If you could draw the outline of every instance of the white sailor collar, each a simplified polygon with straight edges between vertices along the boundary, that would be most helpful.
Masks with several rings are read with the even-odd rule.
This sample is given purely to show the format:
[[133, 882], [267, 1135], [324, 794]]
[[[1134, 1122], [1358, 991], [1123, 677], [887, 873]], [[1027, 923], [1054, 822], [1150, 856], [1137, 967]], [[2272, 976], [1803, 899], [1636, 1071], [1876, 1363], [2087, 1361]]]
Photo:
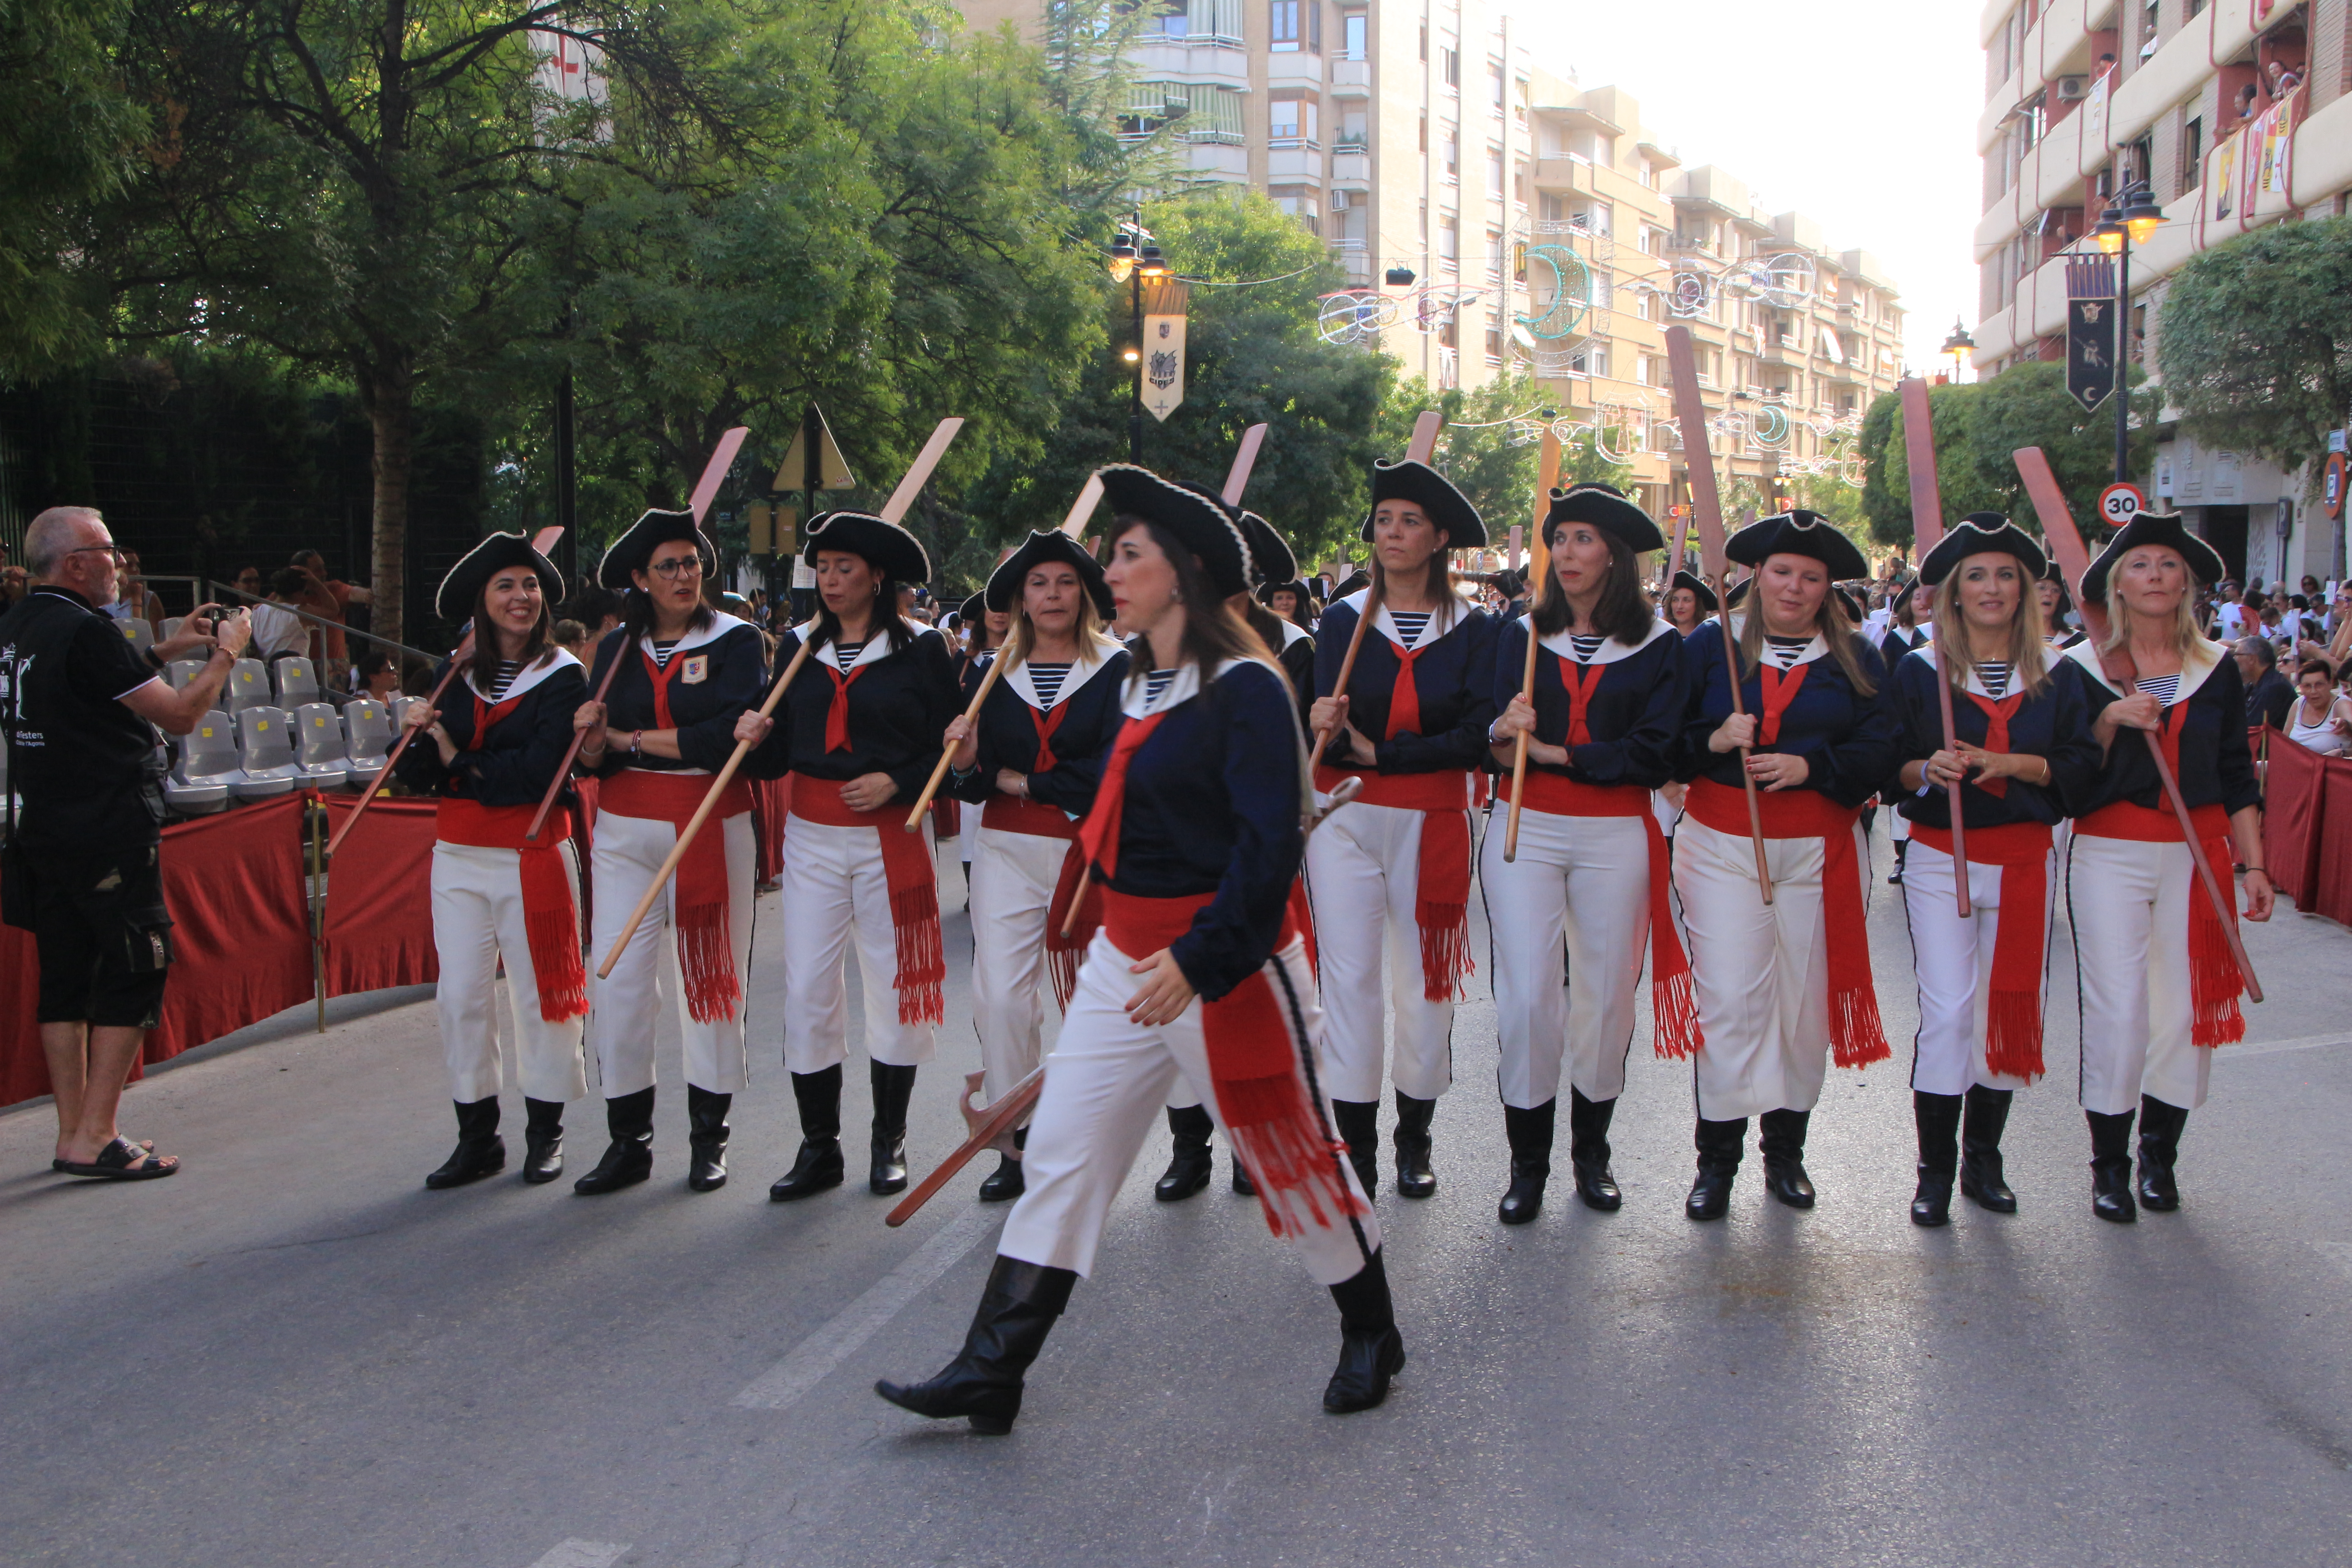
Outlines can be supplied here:
[[[1611, 664], [1630, 658], [1663, 637], [1675, 634], [1671, 624], [1654, 617], [1648, 631], [1638, 643], [1628, 644], [1614, 637], [1607, 638], [1589, 660], [1579, 660], [1570, 634], [1565, 631], [1538, 638], [1539, 645], [1566, 662], [1596, 665]], [[1533, 636], [1532, 616], [1521, 616], [1518, 624]]]
[[1300, 642], [1312, 640], [1310, 634], [1290, 620], [1281, 619], [1280, 624], [1283, 633], [1283, 649], [1286, 650]]
[[[1203, 689], [1198, 664], [1189, 661], [1178, 668], [1173, 677], [1156, 700], [1149, 696], [1148, 672], [1133, 674], [1122, 697], [1121, 710], [1125, 717], [1141, 719], [1170, 711], [1198, 695]], [[1213, 679], [1222, 679], [1232, 671], [1247, 664], [1266, 669], [1278, 679], [1286, 679], [1277, 667], [1261, 658], [1244, 658], [1225, 660], [1220, 664]], [[1140, 671], [1140, 660], [1130, 670]]]
[[[699, 629], [689, 628], [670, 649], [671, 658], [716, 642], [738, 627], [749, 628], [751, 624], [723, 612], [713, 611], [711, 624]], [[654, 640], [649, 630], [639, 638], [639, 646], [648, 658], [655, 656]]]
[[1098, 637], [1092, 647], [1081, 649], [1081, 658], [1072, 663], [1051, 705], [1041, 700], [1035, 689], [1027, 661], [1007, 670], [1000, 679], [1029, 706], [1042, 712], [1066, 702], [1072, 695], [1107, 668], [1112, 655], [1122, 650], [1115, 640]]
[[[918, 625], [914, 629], [916, 634], [904, 649], [894, 648], [887, 630], [878, 627], [872, 630], [860, 650], [848, 668], [853, 672], [880, 662], [899, 652], [913, 650], [925, 637], [937, 637], [940, 635], [936, 628]], [[812, 651], [811, 659], [823, 661], [826, 668], [841, 673], [841, 667], [829, 652], [834, 644]], [[813, 620], [793, 629], [803, 642], [814, 635], [816, 624]]]
[[[1969, 677], [1963, 689], [1966, 692], [1985, 698], [1989, 702], [2005, 700], [1994, 696], [1983, 683], [1979, 670], [1972, 666]], [[1916, 647], [1904, 657], [1907, 659], [1920, 659], [1931, 669], [1940, 669], [1936, 648], [1930, 644]], [[2061, 658], [2057, 651], [2037, 642], [2036, 647], [2043, 658], [2044, 672], [2054, 668]], [[2018, 695], [2020, 688], [2013, 679], [2004, 697]]]
[[[1441, 611], [1433, 611], [1417, 641], [1408, 643], [1384, 601], [1373, 619], [1372, 627], [1398, 648], [1409, 652], [1429, 647], [1463, 626], [1468, 619], [1466, 604], [1455, 601], [1443, 628], [1437, 626]], [[1370, 591], [1367, 588], [1344, 597], [1339, 603], [1349, 606], [1360, 619]]]
[[[1829, 652], [1828, 645], [1817, 631], [1789, 668], [1810, 663], [1827, 656]], [[1743, 636], [1745, 614], [1736, 614], [1726, 623], [1728, 634], [1735, 641]], [[1780, 668], [1778, 661], [1768, 658], [1764, 662]]]
[[[575, 657], [561, 647], [549, 647], [539, 658], [517, 673], [502, 696], [495, 700], [505, 702], [515, 700], [564, 668], [580, 668], [582, 664]], [[486, 703], [494, 700], [476, 685], [474, 672], [469, 660], [463, 673], [468, 689]]]
[[[2185, 702], [2215, 674], [2230, 652], [2224, 644], [2196, 638], [2185, 656], [2174, 703]], [[2087, 637], [2063, 651], [2062, 657], [2072, 660], [2102, 688], [2118, 696], [2128, 695], [2105, 678], [2096, 643]]]

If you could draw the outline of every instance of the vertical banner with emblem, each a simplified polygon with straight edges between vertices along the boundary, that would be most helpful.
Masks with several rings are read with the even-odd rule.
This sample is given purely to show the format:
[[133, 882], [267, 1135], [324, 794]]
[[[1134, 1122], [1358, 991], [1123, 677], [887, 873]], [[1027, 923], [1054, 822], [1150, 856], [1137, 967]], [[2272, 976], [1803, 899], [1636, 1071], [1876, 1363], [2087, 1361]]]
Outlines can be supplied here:
[[1145, 281], [1142, 287], [1143, 313], [1141, 358], [1138, 372], [1142, 380], [1141, 399], [1144, 407], [1159, 421], [1164, 422], [1184, 400], [1185, 342], [1189, 285], [1173, 276]]
[[2119, 323], [2116, 297], [2116, 267], [2111, 259], [2102, 256], [2074, 256], [2067, 259], [2068, 308], [2066, 333], [2067, 391], [2086, 412], [2098, 406], [2116, 388]]

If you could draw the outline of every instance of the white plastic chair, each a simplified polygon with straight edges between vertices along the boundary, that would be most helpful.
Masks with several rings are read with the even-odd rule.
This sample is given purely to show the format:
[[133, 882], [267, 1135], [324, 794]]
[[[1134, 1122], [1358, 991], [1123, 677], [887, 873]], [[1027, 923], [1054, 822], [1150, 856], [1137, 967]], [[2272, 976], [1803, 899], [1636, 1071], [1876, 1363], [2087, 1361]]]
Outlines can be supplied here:
[[321, 700], [320, 689], [315, 668], [310, 658], [296, 657], [276, 660], [272, 668], [278, 700], [277, 705], [290, 712], [302, 705], [318, 702]]
[[292, 710], [293, 723], [299, 734], [296, 756], [304, 782], [319, 789], [341, 789], [349, 780], [351, 766], [340, 716], [331, 704], [311, 701]]
[[230, 788], [237, 799], [261, 799], [289, 794], [301, 780], [301, 771], [294, 754], [292, 730], [288, 715], [278, 708], [266, 706], [243, 709], [233, 715], [246, 776]]
[[345, 706], [343, 716], [348, 732], [349, 781], [362, 785], [383, 772], [397, 732], [389, 709], [373, 699], [359, 698]]
[[250, 709], [274, 705], [267, 667], [257, 658], [238, 658], [233, 666], [223, 691], [224, 710], [234, 716]]
[[117, 623], [124, 636], [135, 650], [142, 654], [152, 648], [155, 640], [153, 627], [147, 620], [137, 618], [127, 618]]
[[184, 815], [208, 815], [226, 809], [233, 787], [244, 778], [233, 725], [226, 716], [215, 711], [203, 715], [191, 733], [177, 740], [178, 763], [163, 784], [167, 807]]
[[176, 636], [184, 623], [185, 617], [173, 616], [165, 618], [161, 625], [160, 639], [168, 640]]

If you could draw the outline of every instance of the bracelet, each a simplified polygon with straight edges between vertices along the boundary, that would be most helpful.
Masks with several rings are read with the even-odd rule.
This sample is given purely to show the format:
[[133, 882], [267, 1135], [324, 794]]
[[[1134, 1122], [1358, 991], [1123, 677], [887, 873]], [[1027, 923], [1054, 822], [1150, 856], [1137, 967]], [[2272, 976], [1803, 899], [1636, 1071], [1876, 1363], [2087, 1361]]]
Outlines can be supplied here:
[[643, 733], [643, 730], [632, 731], [631, 744], [629, 750], [629, 755], [633, 760], [638, 758], [640, 754], [640, 745]]

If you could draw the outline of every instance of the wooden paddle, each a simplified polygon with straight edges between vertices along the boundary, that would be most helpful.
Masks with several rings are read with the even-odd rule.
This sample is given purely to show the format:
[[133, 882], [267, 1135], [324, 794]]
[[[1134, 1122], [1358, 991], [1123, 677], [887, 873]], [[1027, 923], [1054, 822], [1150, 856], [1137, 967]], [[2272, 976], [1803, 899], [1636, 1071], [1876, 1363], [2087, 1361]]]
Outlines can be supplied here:
[[[1552, 490], [1558, 480], [1562, 451], [1558, 437], [1547, 427], [1542, 438], [1529, 559], [1528, 635], [1520, 691], [1532, 700], [1538, 642], [1534, 622], [1538, 563], [1544, 578], [1549, 579], [1551, 569], [1542, 533]], [[1512, 793], [1507, 814], [1504, 857], [1507, 863], [1515, 861], [1531, 731], [1524, 729], [1517, 735], [1512, 773]], [[1543, 591], [1551, 591], [1547, 581]]]
[[[1897, 384], [1904, 418], [1916, 546], [1922, 561], [1940, 542], [1944, 532], [1927, 386], [1923, 380], [1912, 375]], [[1961, 783], [1955, 782], [1947, 785], [1958, 911], [1961, 919], [1971, 918]], [[1957, 745], [1953, 701], [1948, 667], [1937, 650], [1936, 681], [1944, 749], [1950, 752]]]
[[[598, 978], [606, 978], [702, 827], [752, 746], [750, 741], [740, 741], [647, 888], [598, 971]], [[904, 517], [965, 420], [951, 416], [940, 423], [878, 515], [894, 525]], [[814, 638], [806, 635], [757, 711], [762, 719], [769, 718], [811, 654]]]

